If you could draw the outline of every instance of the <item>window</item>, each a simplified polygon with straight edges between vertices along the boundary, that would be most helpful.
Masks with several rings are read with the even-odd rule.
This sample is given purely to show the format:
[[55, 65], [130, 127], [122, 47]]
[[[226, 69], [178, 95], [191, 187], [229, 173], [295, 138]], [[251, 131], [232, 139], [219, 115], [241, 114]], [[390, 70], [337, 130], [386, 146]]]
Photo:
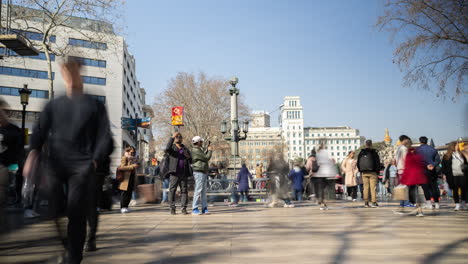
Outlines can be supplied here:
[[299, 137], [302, 137], [302, 133], [299, 133]]
[[292, 129], [295, 130], [295, 126], [294, 125]]
[[[22, 56], [20, 57], [26, 58], [42, 60], [46, 60], [46, 56], [44, 52], [40, 52], [38, 55], [30, 56]], [[11, 56], [19, 56], [17, 53], [12, 50], [4, 48], [5, 47], [0, 47], [0, 54], [7, 54]], [[55, 55], [53, 54], [49, 54], [50, 56], [51, 61], [55, 61]]]
[[302, 151], [302, 147], [299, 147], [299, 151]]
[[320, 134], [317, 134], [317, 137], [320, 137]]
[[106, 78], [95, 77], [89, 76], [82, 76], [83, 83], [89, 84], [102, 85], [106, 85]]
[[343, 150], [346, 150], [348, 148], [345, 146], [343, 146]]
[[296, 151], [296, 147], [293, 147], [293, 150]]
[[[40, 71], [36, 70], [24, 69], [9, 67], [0, 66], [0, 74], [7, 75], [23, 77], [35, 78], [42, 79], [48, 79], [48, 75], [46, 71]], [[54, 79], [54, 77], [55, 73], [53, 71], [52, 73], [52, 79]]]
[[[42, 41], [44, 37], [44, 34], [35, 32], [27, 31], [16, 29], [14, 29], [10, 30], [14, 33], [21, 35], [26, 38], [30, 40], [35, 40]], [[49, 41], [53, 43], [57, 42], [56, 41], [56, 36], [54, 35], [50, 35], [49, 37]]]
[[335, 136], [338, 136], [337, 132], [336, 134], [335, 132]]
[[331, 152], [331, 156], [334, 156], [334, 152]]
[[315, 144], [316, 140], [312, 140], [312, 144]]
[[89, 95], [93, 98], [94, 98], [104, 104], [106, 103], [106, 98], [105, 96], [91, 95]]
[[350, 136], [349, 132], [348, 134], [347, 132], [347, 136]]
[[337, 152], [337, 156], [340, 156], [340, 152]]
[[97, 67], [106, 68], [106, 61], [102, 60], [98, 60], [86, 58], [78, 57], [71, 57], [77, 60], [83, 64], [83, 65]]
[[343, 132], [342, 134], [341, 132], [341, 136], [344, 136]]
[[293, 139], [293, 145], [297, 144], [296, 143], [295, 139], [294, 141]]
[[346, 156], [346, 152], [343, 152], [343, 156]]
[[69, 38], [69, 45], [74, 46], [89, 48], [95, 49], [106, 50], [107, 48], [107, 44], [105, 43], [96, 42], [78, 39], [73, 38]]
[[335, 147], [331, 146], [331, 150], [334, 150], [334, 148]]
[[[22, 88], [8, 87], [0, 86], [0, 95], [19, 96], [20, 96], [19, 91]], [[29, 89], [33, 92], [30, 95], [31, 98], [37, 98], [48, 99], [49, 97], [49, 93], [50, 92], [41, 90]]]
[[302, 139], [301, 141], [300, 139], [298, 144], [302, 144]]
[[337, 146], [337, 150], [340, 150], [340, 146]]

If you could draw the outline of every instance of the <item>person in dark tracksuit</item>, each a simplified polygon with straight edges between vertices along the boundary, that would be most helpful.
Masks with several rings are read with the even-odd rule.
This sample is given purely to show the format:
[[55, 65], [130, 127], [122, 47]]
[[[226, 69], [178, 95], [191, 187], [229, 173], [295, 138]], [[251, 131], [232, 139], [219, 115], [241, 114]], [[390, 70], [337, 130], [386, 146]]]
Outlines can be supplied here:
[[[103, 103], [90, 96], [83, 93], [83, 85], [80, 73], [81, 65], [78, 61], [69, 58], [60, 68], [66, 89], [66, 95], [50, 100], [41, 113], [38, 123], [34, 127], [30, 145], [31, 149], [23, 171], [25, 175], [31, 174], [31, 166], [45, 143], [47, 142], [50, 153], [48, 160], [50, 171], [47, 176], [47, 189], [49, 197], [49, 209], [52, 217], [56, 219], [58, 230], [61, 230], [58, 218], [64, 212], [68, 218], [67, 238], [64, 242], [66, 253], [58, 259], [58, 263], [81, 263], [83, 256], [83, 249], [86, 238], [86, 219], [89, 212], [90, 205], [96, 198], [96, 180], [95, 170], [99, 164], [105, 160], [108, 155], [108, 149], [109, 143], [112, 139], [110, 131], [110, 124], [106, 108]], [[65, 197], [64, 186], [67, 186], [67, 192]]]
[[180, 184], [181, 194], [181, 200], [182, 214], [188, 214], [186, 209], [188, 202], [188, 194], [187, 185], [188, 177], [193, 175], [192, 167], [191, 166], [192, 160], [190, 151], [182, 143], [183, 139], [182, 135], [177, 131], [170, 139], [167, 144], [165, 151], [168, 156], [169, 160], [168, 172], [167, 173], [169, 176], [169, 194], [168, 198], [171, 210], [171, 214], [174, 215], [176, 214], [175, 200], [175, 196], [177, 188]]

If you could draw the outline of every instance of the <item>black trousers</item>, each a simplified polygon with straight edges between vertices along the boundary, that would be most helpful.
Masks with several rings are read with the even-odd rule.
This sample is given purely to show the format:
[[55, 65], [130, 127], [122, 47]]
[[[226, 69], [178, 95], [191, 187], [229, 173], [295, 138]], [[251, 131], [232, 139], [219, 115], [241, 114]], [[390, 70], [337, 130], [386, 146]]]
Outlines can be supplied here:
[[416, 204], [417, 200], [417, 191], [418, 185], [414, 185], [412, 186], [408, 186], [409, 198], [410, 203], [415, 204]]
[[121, 208], [128, 208], [130, 202], [132, 198], [132, 192], [133, 194], [135, 176], [136, 175], [132, 174], [129, 179], [128, 187], [126, 191], [122, 191], [121, 196]]
[[433, 198], [435, 202], [439, 202], [440, 195], [440, 191], [438, 187], [437, 180], [437, 176], [435, 172], [435, 170], [431, 171], [425, 169], [425, 174], [428, 180], [428, 183], [422, 185], [423, 190], [426, 201], [430, 201], [431, 198]]
[[327, 180], [326, 178], [318, 177], [314, 177], [313, 180], [316, 197], [317, 198], [319, 203], [323, 203], [324, 201], [325, 190], [328, 184]]
[[347, 186], [347, 190], [348, 196], [352, 196], [352, 199], [357, 199], [357, 186]]
[[[83, 257], [83, 251], [86, 235], [86, 221], [91, 201], [95, 200], [95, 183], [94, 166], [91, 160], [86, 159], [76, 160], [70, 160], [51, 161], [52, 166], [49, 175], [48, 187], [50, 215], [56, 219], [56, 224], [59, 234], [61, 235], [69, 257], [69, 263], [80, 263]], [[65, 239], [58, 218], [64, 214], [68, 217], [68, 224]]]
[[102, 202], [99, 200], [102, 199], [102, 187], [104, 180], [105, 175], [101, 174], [96, 174], [95, 181], [95, 199], [90, 200], [89, 203], [89, 211], [87, 216], [87, 220], [89, 228], [88, 237], [88, 243], [90, 242], [94, 242], [96, 241], [96, 237], [99, 219], [99, 211], [98, 213], [97, 208]]
[[175, 198], [177, 187], [180, 186], [181, 192], [181, 206], [182, 208], [186, 208], [188, 203], [188, 192], [187, 181], [188, 183], [187, 177], [183, 176], [180, 176], [170, 175], [169, 181], [169, 185], [168, 204], [169, 202], [171, 208], [175, 208]]

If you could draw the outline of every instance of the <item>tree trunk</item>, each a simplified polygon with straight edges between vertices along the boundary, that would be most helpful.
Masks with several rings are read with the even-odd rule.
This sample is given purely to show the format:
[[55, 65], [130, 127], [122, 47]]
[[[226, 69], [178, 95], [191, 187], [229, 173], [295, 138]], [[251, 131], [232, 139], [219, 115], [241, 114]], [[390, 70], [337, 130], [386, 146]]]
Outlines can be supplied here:
[[49, 86], [49, 100], [52, 100], [54, 97], [54, 81], [52, 77], [52, 64], [50, 56], [50, 52], [46, 44], [42, 42], [42, 46], [46, 57], [47, 65], [49, 67], [47, 67]]

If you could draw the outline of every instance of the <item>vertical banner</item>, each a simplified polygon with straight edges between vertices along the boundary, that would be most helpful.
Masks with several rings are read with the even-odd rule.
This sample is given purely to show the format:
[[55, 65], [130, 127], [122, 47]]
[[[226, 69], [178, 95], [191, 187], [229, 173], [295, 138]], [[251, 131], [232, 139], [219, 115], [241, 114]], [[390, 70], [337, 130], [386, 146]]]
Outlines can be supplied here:
[[172, 110], [172, 125], [175, 126], [184, 126], [183, 121], [183, 107], [173, 107]]

